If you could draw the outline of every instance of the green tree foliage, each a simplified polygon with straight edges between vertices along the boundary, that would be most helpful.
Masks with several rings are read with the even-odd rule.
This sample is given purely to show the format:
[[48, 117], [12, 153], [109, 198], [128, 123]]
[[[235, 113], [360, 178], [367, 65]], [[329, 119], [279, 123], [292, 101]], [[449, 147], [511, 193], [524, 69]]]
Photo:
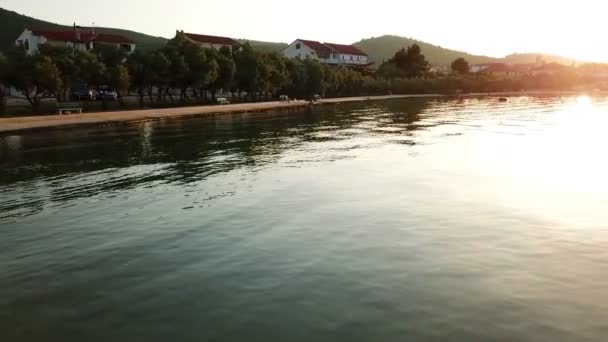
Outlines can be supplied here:
[[322, 66], [317, 62], [310, 59], [306, 59], [303, 63], [304, 75], [305, 75], [304, 82], [304, 94], [306, 99], [311, 100], [315, 94], [322, 94], [324, 89], [323, 84], [324, 75]]
[[152, 88], [154, 79], [154, 76], [152, 68], [152, 60], [153, 56], [151, 53], [147, 53], [137, 50], [129, 56], [126, 62], [130, 78], [131, 87], [137, 92], [139, 101], [139, 106], [144, 108], [144, 98], [147, 90]]
[[76, 71], [76, 79], [90, 86], [98, 89], [102, 86], [107, 85], [108, 81], [107, 66], [99, 60], [95, 54], [83, 51], [77, 51], [74, 56], [74, 63]]
[[123, 94], [127, 93], [130, 86], [130, 77], [128, 68], [124, 65], [119, 65], [110, 69], [110, 80], [109, 85], [116, 91], [122, 104], [122, 98]]
[[246, 43], [236, 51], [235, 57], [235, 61], [237, 68], [236, 78], [237, 88], [240, 90], [247, 92], [251, 100], [255, 100], [258, 88], [259, 78], [258, 61], [256, 53], [248, 43]]
[[112, 69], [122, 65], [128, 56], [128, 53], [123, 49], [119, 48], [115, 46], [104, 44], [96, 45], [92, 52], [97, 58], [101, 63], [105, 64], [108, 69]]
[[174, 87], [180, 89], [180, 100], [184, 101], [188, 99], [188, 89], [191, 89], [194, 94], [199, 98], [216, 81], [219, 75], [219, 64], [214, 57], [215, 53], [209, 50], [202, 49], [195, 43], [190, 40], [182, 33], [180, 33], [166, 45], [162, 52], [169, 59], [169, 69], [171, 73], [172, 85]]
[[230, 48], [226, 47], [222, 47], [219, 51], [215, 50], [208, 50], [208, 56], [217, 62], [217, 75], [214, 81], [209, 84], [209, 89], [211, 90], [213, 99], [215, 98], [217, 91], [224, 90], [229, 90], [232, 88], [236, 71], [236, 65], [232, 57], [232, 52]]
[[4, 80], [4, 76], [7, 68], [8, 62], [7, 58], [3, 55], [5, 54], [0, 53], [0, 82]]
[[451, 63], [451, 70], [455, 73], [463, 75], [469, 73], [470, 68], [469, 64], [467, 60], [461, 57], [456, 59]]
[[386, 78], [419, 78], [425, 76], [429, 69], [429, 64], [422, 52], [420, 45], [414, 44], [406, 49], [404, 48], [396, 52], [392, 58], [381, 65], [379, 69], [379, 74]]
[[7, 85], [6, 78], [7, 71], [8, 69], [8, 61], [5, 56], [1, 53], [0, 54], [0, 114], [4, 112], [5, 106], [5, 95], [6, 97], [5, 91], [3, 87]]
[[401, 66], [398, 65], [401, 69], [405, 71], [405, 76], [408, 78], [413, 78], [422, 77], [429, 69], [429, 64], [424, 56], [420, 47], [417, 43], [407, 48], [407, 55], [406, 62]]
[[8, 51], [7, 56], [7, 71], [5, 76], [5, 80], [8, 85], [13, 87], [24, 96], [34, 109], [38, 109], [40, 97], [44, 95], [57, 97], [62, 86], [61, 73], [50, 57], [41, 55], [31, 56], [27, 56], [23, 50], [14, 48]]
[[53, 62], [51, 58], [47, 56], [39, 56], [39, 58], [35, 58], [33, 74], [33, 79], [36, 85], [36, 87], [49, 94], [55, 97], [59, 97], [59, 93], [62, 88], [62, 82], [61, 73], [58, 67]]

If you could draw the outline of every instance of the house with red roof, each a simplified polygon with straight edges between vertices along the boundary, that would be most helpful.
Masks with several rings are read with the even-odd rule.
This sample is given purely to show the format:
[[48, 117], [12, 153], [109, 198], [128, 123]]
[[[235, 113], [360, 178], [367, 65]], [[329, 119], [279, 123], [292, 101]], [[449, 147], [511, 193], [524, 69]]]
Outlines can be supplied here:
[[218, 36], [206, 35], [197, 34], [191, 33], [186, 33], [178, 31], [176, 34], [184, 34], [186, 38], [197, 44], [203, 48], [208, 48], [219, 49], [223, 47], [227, 47], [231, 48], [239, 43], [237, 41], [231, 38]]
[[73, 48], [74, 46], [77, 50], [84, 51], [91, 50], [100, 45], [108, 45], [123, 49], [129, 53], [133, 52], [136, 48], [136, 44], [128, 38], [123, 36], [103, 33], [95, 33], [94, 30], [86, 31], [79, 28], [73, 30], [33, 30], [25, 29], [22, 33], [16, 40], [15, 44], [25, 49], [28, 55], [33, 55], [39, 52], [39, 47], [44, 44]]
[[298, 39], [283, 50], [283, 55], [289, 58], [299, 58], [304, 59], [308, 58], [319, 61], [321, 63], [335, 65], [358, 66], [365, 66], [369, 65], [369, 58], [367, 54], [356, 47], [351, 45], [347, 45], [328, 43], [322, 43], [317, 41]]

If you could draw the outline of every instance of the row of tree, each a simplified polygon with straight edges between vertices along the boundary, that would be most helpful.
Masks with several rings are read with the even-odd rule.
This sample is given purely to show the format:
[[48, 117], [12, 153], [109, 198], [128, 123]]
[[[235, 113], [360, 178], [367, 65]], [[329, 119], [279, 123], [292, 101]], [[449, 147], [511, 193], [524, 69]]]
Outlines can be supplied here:
[[231, 93], [235, 101], [256, 101], [278, 97], [283, 94], [296, 98], [310, 99], [316, 94], [331, 96], [347, 96], [360, 94], [365, 81], [369, 82], [372, 77], [346, 67], [331, 67], [312, 60], [287, 59], [278, 53], [259, 51], [246, 44], [234, 48], [202, 49], [181, 33], [161, 48], [151, 51], [136, 51], [129, 55], [123, 50], [107, 46], [99, 46], [91, 51], [74, 51], [70, 48], [47, 45], [40, 46], [40, 53], [30, 56], [22, 49], [14, 48], [0, 55], [0, 82], [22, 94], [36, 109], [43, 97], [55, 97], [59, 101], [67, 101], [71, 90], [80, 87], [101, 89], [108, 87], [117, 91], [120, 100], [128, 93], [137, 94], [141, 107], [146, 103], [159, 106], [186, 103], [202, 103], [214, 101], [218, 92]]
[[310, 99], [316, 94], [333, 97], [398, 93], [435, 93], [457, 91], [492, 91], [563, 87], [577, 85], [580, 81], [571, 75], [529, 77], [516, 80], [504, 80], [482, 75], [468, 75], [469, 65], [465, 59], [460, 58], [451, 63], [452, 73], [444, 76], [429, 72], [430, 67], [418, 44], [396, 52], [392, 58], [382, 63], [374, 74], [341, 66], [330, 66], [308, 59], [288, 59], [278, 53], [254, 50], [248, 43], [234, 48], [202, 49], [183, 34], [179, 34], [162, 48], [151, 51], [136, 51], [129, 56], [125, 51], [107, 46], [99, 46], [91, 51], [74, 51], [70, 48], [47, 45], [40, 46], [40, 54], [28, 56], [23, 49], [15, 48], [0, 54], [0, 83], [19, 92], [37, 109], [43, 97], [55, 97], [59, 101], [67, 101], [71, 90], [78, 88], [113, 88], [121, 99], [128, 94], [136, 95], [140, 106], [161, 106], [213, 102], [218, 93], [229, 93], [234, 101], [255, 101], [271, 99], [284, 94], [293, 98]]

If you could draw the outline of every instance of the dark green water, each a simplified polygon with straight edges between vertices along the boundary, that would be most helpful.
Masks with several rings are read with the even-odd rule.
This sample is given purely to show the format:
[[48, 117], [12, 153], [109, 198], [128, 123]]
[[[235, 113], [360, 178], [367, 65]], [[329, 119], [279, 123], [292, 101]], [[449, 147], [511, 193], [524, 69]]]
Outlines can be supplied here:
[[604, 341], [608, 336], [608, 98], [530, 98], [520, 97], [501, 104], [494, 99], [438, 100], [415, 99], [324, 107], [311, 111], [225, 116], [0, 137], [0, 341], [502, 341]]

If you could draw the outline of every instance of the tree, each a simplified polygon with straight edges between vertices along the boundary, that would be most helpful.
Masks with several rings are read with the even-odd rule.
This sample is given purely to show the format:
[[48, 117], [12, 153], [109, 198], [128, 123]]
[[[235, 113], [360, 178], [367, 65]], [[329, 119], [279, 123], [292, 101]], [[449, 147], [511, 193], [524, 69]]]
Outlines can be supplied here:
[[169, 61], [169, 66], [171, 73], [171, 81], [173, 87], [180, 89], [180, 100], [183, 102], [188, 99], [188, 89], [191, 89], [196, 96], [206, 98], [206, 92], [211, 84], [217, 79], [219, 66], [212, 56], [214, 52], [202, 48], [186, 37], [183, 33], [178, 33], [176, 37], [169, 41], [163, 50]]
[[40, 54], [49, 57], [59, 70], [61, 75], [62, 83], [62, 89], [59, 91], [58, 100], [66, 99], [69, 88], [70, 90], [76, 83], [82, 82], [79, 78], [78, 71], [75, 64], [73, 52], [71, 48], [60, 46], [56, 46], [48, 44], [42, 44], [40, 47]]
[[415, 78], [423, 76], [429, 69], [429, 64], [426, 60], [425, 56], [423, 55], [420, 47], [417, 43], [407, 48], [407, 59], [408, 63], [406, 64], [404, 69], [406, 74], [406, 77], [411, 78]]
[[454, 73], [461, 74], [468, 74], [469, 72], [469, 64], [467, 60], [463, 58], [458, 58], [451, 63], [451, 68]]
[[207, 97], [207, 91], [217, 79], [219, 74], [219, 66], [215, 58], [213, 58], [215, 50], [207, 49], [202, 49], [194, 44], [188, 48], [186, 56], [186, 62], [188, 65], [190, 72], [189, 86], [192, 88], [194, 95], [198, 94], [199, 98], [205, 101]]
[[151, 52], [146, 52], [139, 50], [135, 50], [128, 58], [126, 62], [132, 87], [137, 92], [139, 99], [139, 104], [140, 108], [144, 108], [144, 98], [146, 90], [152, 87], [153, 79], [152, 60], [153, 56]]
[[40, 97], [46, 95], [57, 97], [58, 93], [62, 86], [61, 73], [50, 57], [39, 55], [32, 56], [26, 55], [24, 50], [20, 49], [11, 49], [7, 51], [7, 71], [5, 77], [5, 81], [8, 85], [13, 87], [24, 96], [36, 112], [38, 110]]
[[34, 81], [37, 87], [44, 92], [57, 98], [59, 97], [59, 92], [62, 88], [62, 79], [60, 70], [53, 62], [51, 58], [46, 56], [38, 56], [34, 64]]
[[122, 100], [123, 94], [127, 93], [130, 86], [130, 77], [128, 69], [125, 65], [118, 65], [110, 70], [110, 85], [116, 92], [121, 105], [124, 105], [123, 98]]
[[97, 57], [97, 59], [101, 62], [109, 69], [114, 68], [124, 63], [128, 56], [128, 53], [123, 49], [115, 46], [103, 44], [97, 44], [91, 52]]
[[[95, 54], [87, 51], [76, 51], [74, 58], [74, 63], [76, 70], [78, 81], [86, 85], [87, 88], [95, 88], [99, 92], [101, 92], [103, 86], [107, 86], [109, 83], [108, 69], [105, 64], [101, 62]], [[102, 109], [106, 110], [106, 100], [104, 96], [102, 96]]]
[[4, 88], [3, 88], [6, 84], [6, 78], [8, 67], [8, 61], [5, 56], [1, 53], [0, 54], [0, 113], [1, 115], [4, 111], [5, 107], [5, 96], [6, 96]]
[[284, 57], [277, 53], [267, 53], [266, 56], [265, 61], [269, 66], [268, 90], [275, 95], [280, 95], [276, 93], [287, 86], [289, 79], [289, 74], [287, 70], [286, 61]]
[[217, 75], [214, 82], [209, 85], [214, 101], [217, 90], [228, 90], [232, 87], [236, 71], [236, 65], [233, 60], [230, 48], [226, 47], [222, 47], [219, 51], [213, 50], [209, 50], [208, 52], [211, 58], [214, 59], [218, 66]]
[[257, 99], [257, 94], [259, 90], [259, 83], [260, 79], [259, 74], [259, 63], [258, 56], [249, 43], [246, 43], [236, 50], [235, 62], [237, 67], [236, 79], [239, 95], [241, 91], [246, 91], [251, 100], [253, 101]]
[[424, 76], [429, 71], [429, 64], [422, 52], [420, 46], [415, 44], [406, 49], [403, 48], [395, 53], [394, 57], [380, 66], [379, 73], [386, 78], [396, 78], [400, 77], [411, 78], [418, 78]]
[[393, 79], [398, 78], [402, 76], [400, 71], [397, 67], [396, 63], [393, 63], [395, 62], [389, 60], [382, 63], [377, 71], [377, 74], [382, 77], [386, 79]]
[[304, 86], [305, 78], [303, 64], [302, 60], [298, 58], [294, 59], [290, 59], [286, 60], [286, 70], [288, 77], [288, 81], [284, 89], [288, 96], [292, 98], [300, 98], [304, 97]]
[[76, 51], [74, 58], [74, 64], [77, 76], [78, 79], [90, 86], [98, 88], [107, 82], [107, 66], [99, 60], [96, 55], [86, 51]]
[[167, 89], [171, 82], [170, 78], [171, 78], [170, 62], [164, 52], [159, 50], [152, 53], [150, 62], [151, 78], [151, 84], [148, 90], [148, 94], [152, 104], [153, 89], [156, 88], [157, 90], [157, 102], [159, 103], [163, 101], [163, 93], [166, 87]]
[[323, 93], [323, 73], [321, 65], [316, 61], [310, 59], [306, 59], [303, 63], [304, 73], [305, 77], [304, 88], [304, 95], [307, 100], [312, 100], [314, 95]]

